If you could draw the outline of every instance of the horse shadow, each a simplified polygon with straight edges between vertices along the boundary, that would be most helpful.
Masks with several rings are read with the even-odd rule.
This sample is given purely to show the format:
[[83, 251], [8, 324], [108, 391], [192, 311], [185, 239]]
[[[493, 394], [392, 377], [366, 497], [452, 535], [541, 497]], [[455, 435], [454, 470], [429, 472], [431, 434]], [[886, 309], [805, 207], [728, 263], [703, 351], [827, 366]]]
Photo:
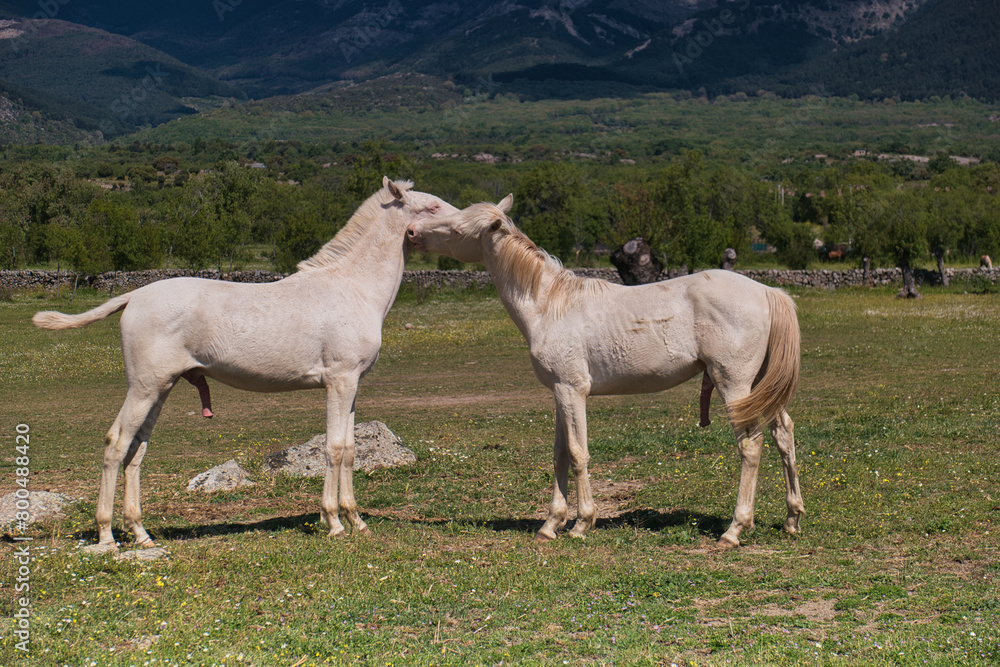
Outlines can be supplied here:
[[[226, 522], [186, 526], [161, 526], [149, 529], [154, 541], [173, 543], [216, 537], [232, 536], [249, 533], [275, 533], [293, 531], [306, 535], [325, 534], [327, 530], [318, 513], [306, 513], [297, 515], [274, 517], [251, 522]], [[683, 510], [665, 512], [651, 509], [635, 509], [612, 517], [598, 519], [595, 531], [626, 528], [654, 533], [659, 533], [672, 528], [691, 527], [696, 534], [717, 540], [728, 527], [728, 519], [719, 516]], [[527, 518], [458, 519], [434, 518], [398, 518], [382, 514], [366, 515], [364, 520], [387, 523], [401, 523], [426, 526], [440, 526], [449, 524], [493, 531], [497, 533], [513, 533], [533, 537], [545, 522], [541, 519]], [[76, 538], [96, 542], [98, 535], [96, 529], [78, 531]], [[566, 526], [566, 532], [574, 526], [572, 519]]]
[[[221, 537], [252, 533], [274, 533], [294, 531], [304, 534], [327, 533], [325, 525], [321, 525], [319, 512], [299, 515], [274, 517], [246, 523], [236, 522], [226, 522], [186, 526], [160, 526], [146, 529], [155, 542], [177, 543], [212, 537]], [[76, 538], [96, 543], [98, 539], [97, 529], [80, 530], [75, 534]]]
[[[696, 512], [681, 510], [666, 512], [648, 509], [636, 509], [608, 518], [598, 518], [594, 531], [626, 528], [657, 533], [682, 526], [693, 527], [696, 533], [717, 540], [728, 527], [728, 520], [722, 517]], [[464, 522], [472, 525], [493, 530], [497, 532], [512, 532], [533, 535], [543, 526], [544, 520], [515, 518]], [[565, 527], [565, 531], [571, 530], [575, 522], [571, 520]]]

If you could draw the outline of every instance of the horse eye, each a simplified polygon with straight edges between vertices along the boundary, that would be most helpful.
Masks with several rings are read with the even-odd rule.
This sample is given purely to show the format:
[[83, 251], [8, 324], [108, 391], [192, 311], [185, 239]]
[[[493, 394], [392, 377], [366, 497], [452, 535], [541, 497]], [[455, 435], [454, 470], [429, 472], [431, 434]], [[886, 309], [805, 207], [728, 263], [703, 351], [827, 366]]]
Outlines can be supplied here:
[[431, 214], [435, 214], [440, 210], [440, 206], [437, 204], [433, 204], [428, 210]]

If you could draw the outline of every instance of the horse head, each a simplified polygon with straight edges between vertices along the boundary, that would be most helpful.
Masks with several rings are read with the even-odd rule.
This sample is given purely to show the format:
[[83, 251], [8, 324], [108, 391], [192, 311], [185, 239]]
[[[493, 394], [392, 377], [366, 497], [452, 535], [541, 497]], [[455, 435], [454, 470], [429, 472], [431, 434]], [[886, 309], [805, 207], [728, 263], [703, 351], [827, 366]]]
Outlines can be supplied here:
[[463, 262], [477, 262], [482, 260], [484, 242], [499, 233], [507, 233], [514, 229], [513, 223], [506, 215], [512, 207], [513, 195], [509, 195], [496, 204], [486, 203], [475, 204], [453, 213], [426, 218], [410, 223], [407, 229], [407, 236], [416, 248], [433, 252], [451, 257]]

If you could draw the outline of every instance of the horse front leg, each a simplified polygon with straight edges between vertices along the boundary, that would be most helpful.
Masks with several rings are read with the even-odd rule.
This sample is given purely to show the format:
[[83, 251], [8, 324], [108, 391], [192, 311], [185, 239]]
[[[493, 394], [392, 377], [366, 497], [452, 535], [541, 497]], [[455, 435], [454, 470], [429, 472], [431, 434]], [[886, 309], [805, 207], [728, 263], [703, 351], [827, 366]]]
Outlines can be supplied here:
[[555, 438], [553, 454], [554, 466], [554, 476], [553, 495], [548, 518], [536, 535], [536, 541], [545, 541], [555, 539], [558, 532], [566, 525], [568, 518], [568, 480], [569, 458], [567, 446], [566, 424], [562, 416], [562, 411], [557, 409], [556, 415]]
[[577, 492], [577, 517], [574, 525], [569, 534], [574, 537], [584, 537], [596, 524], [597, 516], [596, 507], [593, 501], [588, 472], [589, 456], [587, 437], [586, 404], [587, 391], [577, 387], [557, 384], [553, 391], [556, 396], [557, 410], [565, 426], [566, 444], [569, 462], [573, 469]]
[[806, 515], [799, 485], [799, 480], [796, 462], [794, 438], [794, 425], [787, 412], [782, 411], [771, 427], [771, 432], [782, 458], [786, 489], [787, 518], [784, 524], [784, 530], [792, 535], [799, 531], [799, 519]]
[[763, 433], [758, 425], [754, 425], [750, 430], [741, 426], [736, 432], [741, 463], [741, 470], [737, 501], [732, 524], [719, 540], [717, 546], [725, 548], [739, 547], [739, 537], [741, 533], [754, 527], [753, 514], [757, 481], [763, 443]]
[[344, 452], [340, 467], [340, 484], [339, 503], [341, 512], [345, 515], [352, 528], [362, 534], [369, 535], [372, 533], [359, 514], [354, 493], [353, 476], [353, 469], [356, 451], [355, 444], [355, 416], [354, 401], [352, 401], [346, 432]]
[[[327, 419], [325, 449], [326, 466], [323, 493], [321, 503], [321, 519], [327, 523], [330, 537], [341, 537], [347, 534], [340, 520], [341, 501], [340, 483], [346, 473], [349, 477], [353, 471], [341, 472], [348, 444], [348, 427], [353, 431], [353, 421], [352, 416], [357, 387], [357, 381], [352, 382], [347, 379], [339, 379], [327, 386]], [[346, 507], [348, 519], [351, 522], [351, 509], [357, 517], [356, 507]], [[351, 438], [350, 465], [353, 466], [353, 432]], [[347, 491], [353, 505], [353, 488]]]

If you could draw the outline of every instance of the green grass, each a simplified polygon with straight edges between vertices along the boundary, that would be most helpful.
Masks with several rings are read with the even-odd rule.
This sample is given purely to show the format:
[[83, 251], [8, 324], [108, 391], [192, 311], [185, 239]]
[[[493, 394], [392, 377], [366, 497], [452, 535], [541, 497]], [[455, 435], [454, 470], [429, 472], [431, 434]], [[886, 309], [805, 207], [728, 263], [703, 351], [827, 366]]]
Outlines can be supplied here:
[[[247, 394], [214, 384], [216, 419], [203, 420], [193, 387], [179, 386], [165, 408], [146, 457], [142, 488], [146, 526], [171, 557], [143, 564], [80, 553], [96, 536], [92, 521], [102, 439], [124, 396], [116, 317], [83, 330], [49, 333], [31, 329], [29, 316], [39, 308], [83, 310], [104, 297], [83, 291], [72, 304], [28, 294], [0, 304], [3, 441], [12, 442], [15, 423], [32, 426], [31, 489], [57, 489], [86, 499], [67, 516], [33, 527], [31, 665], [497, 665], [522, 664], [755, 665], [994, 665], [1000, 655], [1000, 467], [996, 455], [1000, 305], [995, 294], [960, 294], [928, 288], [922, 301], [896, 301], [893, 290], [795, 291], [803, 335], [802, 382], [793, 408], [806, 517], [799, 538], [783, 534], [784, 494], [780, 460], [772, 444], [764, 452], [756, 509], [757, 527], [734, 552], [712, 548], [732, 516], [739, 465], [730, 429], [716, 400], [711, 427], [699, 430], [695, 382], [658, 395], [592, 398], [589, 405], [591, 476], [603, 519], [588, 539], [533, 543], [551, 494], [552, 398], [533, 378], [524, 342], [491, 292], [402, 293], [386, 322], [382, 357], [358, 393], [358, 420], [384, 420], [419, 457], [413, 467], [355, 474], [357, 498], [375, 536], [331, 541], [318, 517], [321, 480], [264, 479], [251, 489], [208, 497], [184, 492], [188, 478], [233, 456], [255, 470], [269, 451], [303, 441], [323, 429], [322, 393]], [[0, 612], [9, 619], [15, 608], [11, 559], [0, 570]], [[9, 620], [0, 625], [0, 665], [16, 664]], [[0, 493], [15, 489], [11, 447], [5, 449]]]

